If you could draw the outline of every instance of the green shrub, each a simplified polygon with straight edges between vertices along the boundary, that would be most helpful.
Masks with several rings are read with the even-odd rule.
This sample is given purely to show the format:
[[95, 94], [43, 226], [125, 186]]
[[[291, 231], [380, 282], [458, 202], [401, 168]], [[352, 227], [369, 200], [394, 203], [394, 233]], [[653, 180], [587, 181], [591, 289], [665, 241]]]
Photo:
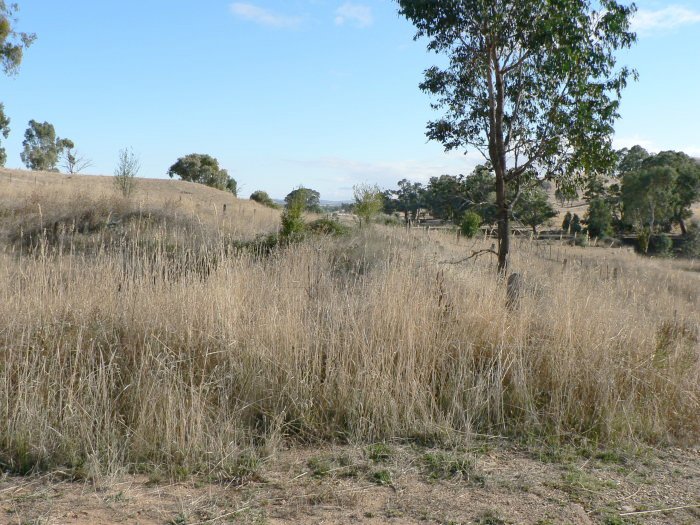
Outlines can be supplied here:
[[580, 234], [582, 231], [581, 220], [578, 214], [574, 214], [571, 220], [570, 226], [570, 230], [571, 234]]
[[700, 258], [700, 223], [694, 223], [689, 227], [686, 235], [681, 243], [680, 252], [682, 256], [693, 258]]
[[648, 253], [650, 238], [651, 234], [648, 228], [644, 228], [638, 233], [637, 238], [637, 251], [644, 254]]
[[253, 192], [250, 196], [250, 200], [257, 202], [265, 206], [275, 209], [280, 208], [272, 199], [267, 192], [259, 190]]
[[328, 218], [321, 218], [309, 223], [307, 227], [309, 231], [319, 234], [337, 236], [349, 234], [350, 229], [336, 220]]
[[663, 233], [651, 235], [649, 238], [648, 251], [649, 253], [661, 256], [669, 256], [672, 251], [673, 245], [672, 241], [668, 235]]
[[465, 237], [472, 238], [478, 233], [482, 220], [480, 215], [472, 211], [467, 211], [464, 215], [461, 222], [460, 227], [460, 231]]
[[564, 217], [562, 225], [562, 229], [565, 233], [569, 232], [572, 220], [572, 214], [568, 210]]
[[281, 227], [280, 236], [286, 241], [298, 240], [304, 237], [307, 227], [302, 215], [306, 205], [305, 195], [297, 191], [297, 193], [288, 195], [287, 203], [281, 219]]

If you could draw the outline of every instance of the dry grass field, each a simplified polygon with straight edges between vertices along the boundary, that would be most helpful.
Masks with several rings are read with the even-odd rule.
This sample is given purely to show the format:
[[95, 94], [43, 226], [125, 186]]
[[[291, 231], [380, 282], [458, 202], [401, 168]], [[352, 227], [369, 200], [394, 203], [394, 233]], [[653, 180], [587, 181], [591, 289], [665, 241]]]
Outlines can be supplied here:
[[[259, 251], [242, 242], [278, 229], [280, 212], [204, 187], [181, 182], [141, 180], [132, 199], [116, 197], [109, 178], [4, 171], [0, 171], [0, 427], [0, 523], [55, 522], [219, 523], [223, 522], [412, 523], [691, 523], [698, 519], [700, 411], [700, 262], [643, 258], [622, 249], [581, 248], [516, 239], [511, 268], [523, 275], [524, 287], [515, 305], [507, 307], [505, 287], [487, 256], [463, 260], [471, 251], [490, 246], [491, 239], [463, 240], [446, 233], [374, 226], [342, 237], [312, 236], [300, 244]], [[52, 490], [86, 504], [86, 515], [74, 514]], [[371, 444], [386, 443], [391, 452], [372, 454]], [[684, 506], [665, 515], [642, 511]], [[488, 503], [489, 494], [498, 494], [506, 504]], [[155, 503], [155, 493], [180, 496]], [[467, 493], [471, 507], [460, 507], [460, 496]]]

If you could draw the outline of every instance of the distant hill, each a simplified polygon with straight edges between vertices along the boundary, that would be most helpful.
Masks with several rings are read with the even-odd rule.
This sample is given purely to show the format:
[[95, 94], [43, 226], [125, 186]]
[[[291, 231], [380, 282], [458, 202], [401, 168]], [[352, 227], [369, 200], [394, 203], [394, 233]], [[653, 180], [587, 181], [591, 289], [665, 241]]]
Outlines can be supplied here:
[[69, 175], [52, 172], [29, 171], [0, 168], [0, 233], [15, 230], [24, 223], [60, 221], [65, 224], [74, 218], [92, 214], [100, 220], [111, 220], [121, 214], [137, 212], [149, 213], [162, 217], [172, 217], [243, 237], [274, 231], [279, 225], [280, 212], [261, 205], [248, 199], [239, 199], [229, 192], [216, 189], [197, 183], [166, 179], [137, 178], [135, 192], [127, 201], [115, 190], [112, 176], [88, 175]]

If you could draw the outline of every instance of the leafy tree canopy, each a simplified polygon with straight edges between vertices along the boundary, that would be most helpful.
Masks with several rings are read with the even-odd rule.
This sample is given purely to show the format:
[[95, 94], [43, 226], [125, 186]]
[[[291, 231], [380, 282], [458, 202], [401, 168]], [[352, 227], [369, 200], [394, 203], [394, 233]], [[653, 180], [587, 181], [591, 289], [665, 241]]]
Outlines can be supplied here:
[[256, 190], [250, 195], [250, 199], [263, 205], [272, 208], [277, 208], [277, 206], [273, 200], [267, 192], [260, 190]]
[[34, 120], [30, 120], [24, 135], [23, 150], [20, 155], [22, 160], [28, 169], [34, 170], [53, 171], [58, 171], [56, 167], [60, 156], [64, 150], [76, 147], [70, 139], [62, 139], [56, 136], [55, 128], [51, 123], [45, 122], [41, 123]]
[[543, 224], [550, 219], [558, 215], [549, 201], [548, 194], [541, 187], [537, 187], [521, 194], [513, 209], [513, 216], [523, 224], [532, 227], [533, 234], [537, 235], [537, 227]]
[[[637, 158], [632, 162], [627, 163], [627, 167], [622, 173], [621, 197], [623, 206], [623, 218], [625, 223], [639, 228], [646, 227], [652, 233], [658, 230], [667, 232], [673, 224], [678, 224], [683, 234], [687, 234], [686, 220], [692, 215], [691, 206], [700, 199], [700, 163], [682, 152], [666, 151], [653, 155], [640, 156], [640, 149], [634, 154]], [[629, 154], [622, 159], [621, 164], [628, 161]]]
[[494, 187], [498, 211], [499, 250], [498, 267], [505, 272], [509, 250], [509, 215], [519, 191], [536, 176], [564, 180], [578, 179], [581, 175], [610, 170], [616, 162], [610, 139], [618, 112], [620, 94], [632, 72], [626, 68], [616, 69], [616, 50], [632, 45], [636, 37], [629, 29], [634, 6], [627, 7], [612, 0], [601, 0], [594, 4], [588, 0], [453, 0], [437, 2], [422, 0], [399, 0], [399, 12], [416, 25], [416, 38], [427, 37], [429, 50], [447, 55], [447, 67], [430, 67], [420, 88], [435, 97], [432, 108], [444, 110], [442, 118], [428, 123], [427, 136], [442, 143], [446, 150], [475, 148], [490, 162], [495, 175]]
[[[0, 133], [4, 138], [8, 137], [10, 130], [9, 125], [11, 120], [6, 115], [4, 111], [4, 105], [0, 102]], [[7, 158], [6, 152], [4, 147], [0, 146], [0, 167], [4, 166], [6, 162]]]
[[423, 199], [425, 191], [421, 183], [417, 182], [412, 182], [406, 179], [398, 181], [398, 189], [385, 192], [385, 199], [384, 197], [385, 206], [389, 205], [389, 207], [384, 209], [389, 212], [398, 211], [403, 213], [405, 221], [416, 220], [419, 209], [423, 206]]
[[229, 176], [227, 170], [220, 168], [217, 159], [207, 154], [201, 154], [193, 153], [180, 158], [169, 168], [167, 173], [171, 179], [176, 175], [185, 181], [203, 184], [217, 189], [230, 191], [237, 196], [237, 182], [233, 178]]
[[18, 32], [14, 29], [17, 21], [16, 16], [18, 9], [18, 5], [14, 3], [7, 4], [4, 0], [0, 0], [0, 60], [3, 69], [6, 74], [14, 74], [17, 72], [23, 57], [23, 51], [33, 43], [36, 37], [34, 34]]
[[288, 208], [291, 204], [300, 202], [303, 203], [303, 208], [305, 211], [317, 213], [321, 212], [320, 203], [320, 195], [318, 191], [308, 188], [302, 186], [294, 190], [287, 195], [284, 200]]

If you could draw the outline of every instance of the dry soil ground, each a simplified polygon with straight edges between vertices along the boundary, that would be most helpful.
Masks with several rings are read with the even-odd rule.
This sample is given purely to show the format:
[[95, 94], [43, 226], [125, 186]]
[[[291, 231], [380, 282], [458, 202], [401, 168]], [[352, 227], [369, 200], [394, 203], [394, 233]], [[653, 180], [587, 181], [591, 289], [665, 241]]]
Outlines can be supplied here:
[[272, 457], [248, 465], [230, 479], [213, 480], [198, 476], [176, 481], [158, 473], [125, 476], [93, 482], [62, 481], [59, 475], [28, 477], [5, 477], [0, 479], [0, 524], [102, 524], [115, 523], [158, 524], [253, 523], [268, 524], [291, 523], [342, 524], [347, 523], [526, 524], [687, 524], [700, 523], [700, 450], [661, 449], [624, 452], [578, 447], [518, 446], [497, 440], [486, 440], [462, 451], [436, 449], [404, 444], [361, 447], [348, 446], [279, 450]]

